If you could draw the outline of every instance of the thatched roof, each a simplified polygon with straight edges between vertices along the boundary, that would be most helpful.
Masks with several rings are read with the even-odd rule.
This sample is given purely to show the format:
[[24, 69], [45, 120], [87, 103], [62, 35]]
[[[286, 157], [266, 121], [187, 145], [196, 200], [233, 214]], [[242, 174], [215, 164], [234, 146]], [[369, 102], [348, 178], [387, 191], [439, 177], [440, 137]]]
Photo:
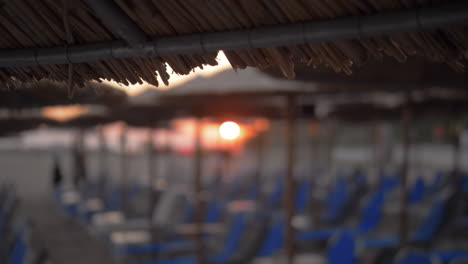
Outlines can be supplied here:
[[371, 101], [353, 102], [349, 101], [344, 103], [336, 103], [327, 115], [327, 118], [336, 119], [344, 121], [357, 122], [380, 121], [391, 121], [400, 120], [402, 116], [402, 112], [403, 108], [408, 108], [414, 119], [442, 117], [446, 119], [459, 119], [468, 113], [468, 96], [465, 94], [457, 97], [449, 96], [442, 97], [426, 96], [422, 95], [418, 97], [411, 96], [407, 98], [403, 96], [398, 104], [390, 105], [386, 105], [376, 102]]
[[[435, 3], [452, 2], [449, 0], [421, 0], [417, 1], [395, 0], [376, 1], [362, 0], [333, 0], [327, 1], [305, 0], [274, 1], [256, 0], [240, 1], [236, 0], [214, 1], [181, 1], [167, 0], [151, 1], [129, 0], [114, 0], [118, 5], [147, 36], [152, 37], [181, 35], [202, 32], [217, 32], [238, 29], [249, 29], [261, 26], [311, 21], [318, 21], [340, 17], [382, 13], [388, 11], [429, 6]], [[380, 60], [385, 57], [391, 57], [400, 62], [405, 62], [409, 57], [418, 55], [448, 65], [455, 71], [463, 71], [468, 49], [468, 36], [466, 28], [451, 28], [430, 32], [410, 33], [306, 45], [224, 52], [234, 68], [244, 68], [251, 65], [263, 69], [276, 65], [287, 78], [293, 78], [295, 59], [312, 67], [322, 65], [336, 72], [349, 74], [370, 60]], [[93, 11], [82, 1], [69, 1], [69, 7], [66, 11], [62, 1], [52, 0], [37, 1], [29, 0], [3, 1], [0, 16], [0, 49], [23, 48], [56, 47], [68, 44], [87, 44], [120, 39], [116, 32], [105, 26]], [[139, 82], [143, 79], [157, 86], [156, 74], [166, 82], [168, 78], [166, 61], [177, 74], [188, 74], [193, 68], [216, 64], [216, 52], [202, 54], [114, 60], [73, 64], [73, 81], [81, 86], [86, 81], [99, 78], [112, 79], [125, 84]], [[21, 81], [45, 78], [61, 81], [65, 81], [69, 78], [67, 65], [41, 66], [9, 68], [0, 68], [0, 83], [5, 84], [10, 83], [13, 77]]]
[[421, 99], [423, 100], [411, 102], [410, 106], [416, 116], [426, 115], [437, 116], [444, 116], [457, 119], [467, 114], [468, 112], [468, 96], [464, 96], [466, 97], [448, 98], [432, 97]]
[[90, 83], [83, 87], [76, 89], [72, 98], [68, 98], [68, 87], [63, 83], [43, 79], [39, 81], [26, 83], [16, 82], [10, 88], [11, 90], [0, 89], [0, 108], [29, 108], [58, 105], [81, 104], [93, 104], [109, 106], [114, 106], [123, 104], [127, 101], [127, 97], [126, 93], [110, 86], [98, 83]]
[[168, 91], [159, 93], [157, 97], [158, 104], [171, 105], [175, 105], [187, 114], [225, 118], [233, 118], [253, 116], [260, 116], [274, 118], [280, 117], [285, 100], [277, 95], [292, 93], [299, 93], [313, 90], [314, 85], [293, 81], [279, 80], [267, 75], [252, 67], [241, 70], [227, 70], [216, 75], [208, 77], [199, 77], [183, 85], [174, 88]]
[[167, 124], [167, 121], [176, 116], [178, 110], [174, 107], [167, 106], [151, 105], [130, 105], [132, 104], [120, 107], [110, 112], [109, 115], [118, 120], [126, 123], [127, 125], [135, 127], [158, 127]]
[[226, 70], [213, 76], [207, 77], [200, 76], [193, 80], [182, 85], [161, 93], [160, 96], [163, 100], [168, 97], [185, 96], [193, 97], [198, 96], [249, 96], [280, 95], [288, 93], [299, 93], [307, 91], [314, 91], [318, 85], [296, 81], [284, 80], [274, 78], [252, 67], [247, 67], [246, 69], [238, 70]]
[[[379, 90], [392, 91], [398, 91], [407, 90], [408, 88], [421, 90], [436, 86], [454, 89], [465, 89], [468, 84], [468, 72], [458, 73], [454, 71], [448, 65], [440, 63], [435, 63], [421, 57], [411, 57], [403, 64], [391, 58], [386, 58], [382, 61], [371, 60], [364, 66], [355, 68], [352, 75], [338, 75], [331, 72], [323, 66], [315, 68], [309, 67], [306, 65], [297, 63], [295, 69], [296, 79], [298, 80], [322, 84], [320, 92], [327, 93], [362, 91], [360, 92], [372, 91], [379, 86]], [[274, 67], [266, 70], [265, 72], [273, 76], [281, 79], [285, 78], [280, 69]], [[327, 88], [325, 84], [331, 85]]]
[[327, 116], [327, 118], [340, 120], [348, 122], [364, 122], [382, 120], [388, 121], [389, 120], [398, 120], [401, 116], [400, 112], [402, 112], [397, 108], [391, 108], [383, 106], [378, 104], [372, 103], [349, 103], [336, 106]]

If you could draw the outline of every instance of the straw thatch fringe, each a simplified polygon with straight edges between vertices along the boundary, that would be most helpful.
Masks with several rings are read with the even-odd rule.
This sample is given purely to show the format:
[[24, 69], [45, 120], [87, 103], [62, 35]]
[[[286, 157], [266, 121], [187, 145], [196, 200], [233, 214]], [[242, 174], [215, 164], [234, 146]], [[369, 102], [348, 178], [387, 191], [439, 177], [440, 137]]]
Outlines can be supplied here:
[[[225, 0], [211, 1], [189, 0], [160, 0], [156, 1], [126, 0], [114, 0], [122, 9], [148, 36], [160, 36], [250, 28], [258, 26], [317, 20], [354, 15], [369, 14], [451, 1], [449, 0], [292, 0]], [[363, 65], [369, 60], [381, 60], [387, 55], [401, 62], [405, 62], [409, 56], [422, 56], [436, 62], [446, 63], [456, 71], [463, 71], [466, 57], [468, 56], [468, 32], [466, 28], [440, 30], [429, 33], [414, 33], [375, 38], [285, 47], [225, 52], [227, 57], [234, 68], [256, 67], [263, 69], [276, 65], [288, 78], [294, 78], [294, 61], [300, 61], [313, 67], [323, 65], [338, 73], [352, 74], [354, 67]], [[3, 2], [0, 11], [0, 48], [43, 47], [57, 46], [67, 42], [62, 21], [63, 7], [60, 0], [17, 0]], [[73, 81], [79, 86], [92, 79], [111, 79], [124, 84], [135, 84], [143, 80], [158, 86], [157, 75], [167, 84], [169, 76], [166, 67], [166, 63], [178, 74], [189, 74], [194, 68], [206, 65], [217, 65], [215, 53], [198, 55], [118, 60], [74, 65]], [[74, 33], [74, 43], [79, 44], [118, 39], [114, 33], [104, 26], [88, 7], [80, 0], [70, 1], [68, 16], [71, 31]], [[53, 65], [37, 67], [8, 69], [0, 69], [0, 81], [4, 84], [10, 83], [12, 77], [22, 81], [38, 80], [44, 77], [64, 82], [68, 78], [66, 66]]]

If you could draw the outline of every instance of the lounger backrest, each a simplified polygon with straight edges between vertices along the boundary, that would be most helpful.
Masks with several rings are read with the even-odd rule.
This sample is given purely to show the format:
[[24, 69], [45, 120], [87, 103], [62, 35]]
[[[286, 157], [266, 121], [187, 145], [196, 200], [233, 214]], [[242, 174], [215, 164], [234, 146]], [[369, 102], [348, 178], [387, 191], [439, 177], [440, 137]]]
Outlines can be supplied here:
[[409, 203], [413, 205], [416, 204], [421, 201], [424, 197], [426, 193], [426, 188], [424, 180], [422, 178], [418, 178], [411, 188], [409, 195]]
[[0, 239], [2, 239], [3, 234], [7, 224], [8, 224], [8, 220], [13, 210], [15, 205], [16, 199], [14, 195], [9, 194], [6, 198], [6, 199], [3, 205], [0, 210]]
[[435, 202], [433, 206], [426, 217], [421, 225], [414, 235], [412, 239], [413, 241], [421, 243], [422, 242], [430, 242], [434, 236], [436, 232], [442, 223], [446, 210], [446, 200], [442, 198], [438, 197]]
[[269, 229], [262, 244], [259, 252], [257, 257], [266, 257], [271, 256], [279, 251], [283, 247], [284, 243], [284, 232], [285, 226], [283, 218], [278, 218], [274, 220]]
[[218, 201], [212, 201], [208, 206], [206, 213], [205, 220], [206, 223], [215, 223], [220, 221], [221, 215], [222, 217], [224, 207], [222, 202]]
[[13, 249], [13, 250], [9, 258], [9, 264], [23, 264], [25, 261], [26, 256], [27, 252], [26, 236], [26, 232], [27, 231], [23, 230], [18, 233]]
[[361, 220], [358, 227], [358, 232], [362, 234], [370, 231], [374, 229], [379, 223], [382, 216], [382, 210], [385, 200], [385, 192], [381, 190], [377, 190], [373, 195], [367, 202], [366, 206], [363, 209], [361, 216]]
[[400, 183], [398, 175], [393, 176], [385, 174], [382, 174], [381, 184], [380, 189], [385, 192], [389, 192], [395, 189]]
[[367, 179], [367, 178], [366, 174], [362, 171], [360, 171], [357, 176], [356, 179], [355, 185], [358, 187], [362, 186], [366, 186], [368, 184]]
[[109, 198], [108, 209], [113, 210], [117, 210], [121, 208], [121, 191], [118, 189], [113, 189], [109, 195]]
[[355, 239], [351, 231], [345, 231], [339, 233], [331, 240], [329, 248], [327, 252], [327, 256], [328, 264], [353, 264], [357, 263], [355, 255]]
[[433, 263], [430, 256], [426, 254], [421, 254], [413, 252], [406, 252], [405, 254], [400, 257], [397, 257], [397, 260], [394, 262], [397, 264], [431, 264]]
[[312, 188], [312, 183], [309, 181], [305, 181], [300, 183], [297, 189], [296, 196], [295, 205], [295, 209], [297, 213], [300, 213], [306, 210], [309, 200], [311, 196]]
[[268, 204], [271, 206], [276, 206], [280, 204], [281, 204], [284, 191], [284, 182], [282, 178], [278, 178], [276, 182], [275, 186], [272, 193], [271, 193], [269, 198], [268, 200]]
[[241, 241], [241, 240], [244, 235], [247, 223], [246, 220], [246, 214], [244, 213], [237, 213], [233, 218], [230, 228], [230, 230], [227, 236], [225, 243], [225, 247], [223, 253], [223, 255], [227, 255], [225, 256], [231, 255], [239, 248]]
[[445, 176], [443, 172], [442, 171], [438, 171], [440, 172], [437, 172], [434, 178], [427, 188], [427, 192], [430, 193], [434, 193], [441, 189], [443, 185], [444, 176]]
[[326, 203], [327, 209], [326, 207], [326, 212], [325, 221], [334, 221], [340, 218], [347, 201], [349, 197], [349, 192], [348, 188], [347, 183], [344, 177], [338, 177], [336, 184], [334, 188], [328, 197]]

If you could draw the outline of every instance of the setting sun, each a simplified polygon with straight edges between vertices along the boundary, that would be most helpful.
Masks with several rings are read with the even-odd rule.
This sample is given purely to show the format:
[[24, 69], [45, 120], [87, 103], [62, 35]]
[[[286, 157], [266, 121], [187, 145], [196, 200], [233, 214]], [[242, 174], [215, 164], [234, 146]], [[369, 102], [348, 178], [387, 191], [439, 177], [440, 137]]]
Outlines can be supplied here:
[[222, 138], [229, 140], [233, 140], [239, 137], [240, 133], [240, 128], [238, 124], [234, 122], [230, 121], [228, 121], [223, 123], [222, 123], [219, 128], [219, 132]]

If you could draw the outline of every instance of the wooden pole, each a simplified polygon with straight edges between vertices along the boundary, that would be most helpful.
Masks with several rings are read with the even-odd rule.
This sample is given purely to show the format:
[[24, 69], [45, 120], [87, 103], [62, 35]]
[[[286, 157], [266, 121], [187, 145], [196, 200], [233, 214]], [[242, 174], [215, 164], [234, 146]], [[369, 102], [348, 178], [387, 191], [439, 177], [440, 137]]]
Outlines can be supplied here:
[[220, 193], [225, 193], [227, 186], [223, 183], [226, 183], [228, 180], [231, 163], [231, 159], [229, 149], [222, 149], [222, 139], [220, 135], [219, 130], [217, 134], [216, 132], [216, 146], [217, 154], [220, 160], [219, 165], [216, 165], [216, 170], [217, 170], [215, 174], [214, 184], [219, 186], [219, 189], [216, 191], [220, 191]]
[[126, 140], [127, 132], [127, 127], [125, 123], [122, 127], [120, 138], [120, 171], [121, 185], [122, 183], [121, 190], [121, 198], [120, 205], [123, 212], [125, 213], [127, 209], [128, 189], [128, 174], [127, 161], [126, 148], [127, 138]]
[[194, 156], [194, 189], [196, 204], [196, 216], [195, 223], [196, 233], [195, 237], [197, 258], [197, 262], [200, 264], [204, 264], [204, 252], [203, 233], [204, 211], [203, 186], [202, 188], [202, 158], [201, 131], [201, 120], [196, 118], [195, 125], [195, 132], [194, 139], [195, 137]]
[[164, 187], [168, 182], [172, 172], [171, 171], [173, 167], [174, 151], [174, 150], [171, 139], [169, 133], [171, 132], [166, 131], [166, 133], [164, 133], [163, 154], [164, 154], [163, 163], [160, 165], [164, 164], [164, 168], [163, 172], [164, 172], [161, 176], [161, 181]]
[[461, 178], [460, 172], [461, 156], [462, 152], [461, 151], [461, 143], [460, 134], [461, 132], [459, 127], [458, 126], [459, 122], [453, 122], [452, 125], [451, 131], [452, 136], [453, 152], [454, 150], [453, 156], [454, 160], [453, 161], [452, 175], [452, 179], [454, 190], [460, 190]]
[[157, 175], [155, 167], [155, 163], [156, 153], [155, 147], [156, 147], [153, 139], [155, 128], [151, 127], [148, 132], [148, 182], [150, 190], [149, 205], [149, 215], [150, 221], [152, 218], [152, 213], [156, 204], [157, 194], [157, 190], [154, 188]]
[[294, 209], [295, 185], [294, 174], [295, 152], [296, 116], [296, 99], [294, 95], [288, 95], [286, 98], [287, 107], [286, 126], [287, 146], [286, 159], [287, 163], [286, 166], [287, 170], [286, 179], [286, 188], [285, 205], [287, 218], [286, 235], [286, 244], [287, 264], [294, 264], [295, 245], [294, 241], [295, 233], [292, 224], [294, 213]]
[[[380, 149], [379, 134], [379, 128], [377, 123], [375, 120], [372, 122], [371, 143], [371, 147], [372, 157], [370, 161], [372, 163], [371, 165], [373, 177], [375, 177], [375, 179], [379, 179], [381, 168], [382, 163], [381, 162], [381, 157], [383, 156], [379, 156], [379, 153], [381, 153]], [[380, 182], [378, 182], [379, 186]]]
[[84, 129], [79, 129], [76, 138], [74, 153], [75, 171], [74, 179], [73, 179], [76, 190], [77, 189], [81, 192], [83, 192], [85, 187], [87, 184], [86, 163], [85, 158], [86, 158], [85, 154], [85, 150], [84, 141], [85, 133]]
[[257, 135], [255, 147], [257, 164], [255, 173], [254, 178], [255, 189], [257, 187], [259, 191], [258, 196], [258, 200], [263, 200], [261, 188], [262, 180], [262, 174], [264, 166], [264, 147], [265, 135], [265, 131], [263, 131], [257, 130]]
[[103, 127], [101, 126], [97, 128], [99, 144], [99, 161], [100, 167], [99, 176], [101, 182], [106, 177], [107, 169], [107, 148], [106, 139], [104, 135]]
[[326, 129], [327, 134], [326, 136], [327, 140], [326, 151], [326, 175], [328, 175], [330, 180], [335, 181], [335, 175], [332, 174], [333, 166], [333, 151], [335, 144], [336, 137], [336, 133], [335, 124], [328, 122], [328, 125]]
[[400, 217], [400, 228], [399, 232], [400, 238], [400, 247], [402, 248], [406, 246], [408, 241], [408, 184], [407, 180], [408, 176], [409, 161], [410, 141], [411, 110], [408, 101], [408, 103], [402, 110], [402, 141], [403, 153], [401, 171], [401, 178]]
[[[311, 131], [309, 138], [311, 154], [311, 158], [309, 159], [312, 165], [311, 168], [311, 172], [310, 176], [312, 179], [317, 176], [318, 170], [322, 165], [319, 161], [320, 156], [320, 143], [321, 139], [320, 134], [321, 126], [315, 131]], [[312, 191], [309, 198], [311, 202], [309, 208], [309, 213], [312, 217], [313, 227], [318, 227], [320, 222], [321, 214], [320, 202], [315, 196]], [[310, 183], [317, 187], [317, 181]]]
[[107, 175], [108, 170], [107, 149], [106, 139], [104, 134], [104, 130], [102, 126], [100, 126], [97, 128], [99, 143], [99, 161], [100, 167], [98, 183], [99, 185], [99, 195], [101, 199], [104, 199], [105, 197], [106, 190], [106, 186], [108, 182]]

